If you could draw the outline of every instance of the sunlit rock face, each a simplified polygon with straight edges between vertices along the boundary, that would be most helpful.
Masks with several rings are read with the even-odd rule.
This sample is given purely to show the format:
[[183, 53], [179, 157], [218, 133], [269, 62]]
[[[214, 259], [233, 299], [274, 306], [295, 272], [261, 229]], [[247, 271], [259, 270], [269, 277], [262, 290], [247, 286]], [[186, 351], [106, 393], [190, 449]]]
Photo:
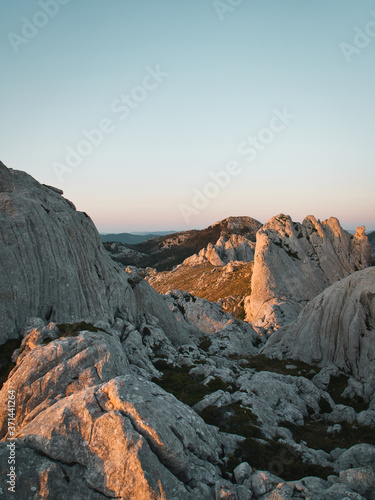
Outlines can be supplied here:
[[[85, 331], [76, 337], [59, 337], [58, 328], [52, 323], [45, 327], [32, 329], [25, 334], [15, 368], [0, 393], [0, 405], [7, 406], [8, 390], [14, 390], [17, 394], [17, 410], [14, 424], [18, 430], [47, 408], [63, 398], [87, 388], [110, 380], [114, 377], [132, 373], [130, 366], [117, 336], [103, 331], [91, 332]], [[8, 421], [6, 412], [1, 412], [0, 417], [0, 440], [6, 433]]]
[[104, 318], [112, 321], [119, 316], [135, 323], [141, 321], [145, 313], [149, 313], [151, 301], [153, 313], [168, 330], [167, 335], [178, 345], [186, 333], [183, 327], [178, 328], [162, 299], [144, 284], [143, 292], [135, 294], [125, 271], [113, 262], [101, 244], [97, 230], [89, 217], [84, 213], [76, 211], [72, 203], [62, 197], [62, 191], [42, 185], [25, 172], [9, 170], [0, 162], [0, 319], [1, 325], [0, 344], [11, 338], [15, 338], [29, 316], [37, 316], [49, 321], [59, 322], [92, 321]]
[[192, 255], [183, 262], [183, 265], [193, 267], [208, 262], [215, 266], [223, 266], [232, 261], [250, 262], [254, 259], [255, 241], [255, 234], [263, 225], [258, 221], [249, 217], [230, 217], [213, 225], [212, 228], [219, 225], [223, 226], [220, 236], [215, 244], [210, 243], [197, 254]]
[[319, 363], [323, 365], [333, 363], [338, 367], [364, 380], [369, 384], [372, 378], [373, 391], [375, 388], [374, 370], [375, 366], [375, 268], [370, 268], [357, 272], [335, 283], [325, 290], [307, 305], [294, 323], [274, 333], [268, 341], [263, 352], [269, 357], [282, 357], [299, 359], [311, 363]]
[[356, 271], [368, 267], [370, 256], [370, 246], [363, 226], [359, 228], [354, 236], [342, 229], [337, 218], [330, 218], [321, 223], [312, 216], [306, 217], [302, 224], [293, 222], [290, 217], [282, 214], [273, 218], [258, 231], [257, 238], [252, 281], [252, 294], [245, 301], [247, 320], [254, 325], [263, 327], [272, 331], [294, 320], [306, 304], [334, 282]]

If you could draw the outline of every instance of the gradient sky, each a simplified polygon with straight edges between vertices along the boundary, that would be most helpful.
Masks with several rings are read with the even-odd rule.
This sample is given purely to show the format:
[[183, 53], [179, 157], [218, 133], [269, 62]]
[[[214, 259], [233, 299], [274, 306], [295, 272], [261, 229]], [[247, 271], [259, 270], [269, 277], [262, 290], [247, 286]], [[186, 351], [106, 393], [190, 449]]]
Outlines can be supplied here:
[[[201, 228], [230, 215], [249, 215], [263, 222], [281, 212], [300, 222], [309, 213], [321, 219], [336, 215], [347, 230], [364, 223], [368, 230], [375, 230], [375, 173], [374, 156], [375, 106], [375, 2], [368, 0], [279, 0], [245, 1], [222, 0], [221, 5], [240, 4], [218, 14], [219, 3], [209, 0], [71, 0], [53, 17], [38, 16], [43, 0], [13, 0], [0, 5], [0, 56], [2, 63], [0, 106], [1, 160], [10, 168], [25, 170], [41, 182], [59, 187], [76, 206], [90, 215], [101, 232], [112, 232]], [[111, 120], [112, 130], [78, 166], [58, 178], [52, 166], [56, 161], [66, 165], [67, 147], [75, 148], [85, 137], [82, 131], [95, 129], [104, 119]], [[276, 110], [285, 109], [296, 117], [263, 148], [251, 162], [238, 152], [239, 145], [268, 126]], [[183, 217], [180, 204], [192, 207], [194, 190], [202, 191], [211, 180], [210, 173], [221, 171], [232, 161], [238, 162], [240, 172], [201, 209], [196, 209], [188, 220]], [[122, 120], [113, 107], [123, 95], [130, 94], [141, 84], [148, 70], [159, 67], [167, 76]], [[357, 48], [349, 64], [340, 46], [343, 42], [354, 45], [355, 29], [367, 26], [374, 35]], [[34, 36], [19, 43], [25, 18], [44, 24]]]

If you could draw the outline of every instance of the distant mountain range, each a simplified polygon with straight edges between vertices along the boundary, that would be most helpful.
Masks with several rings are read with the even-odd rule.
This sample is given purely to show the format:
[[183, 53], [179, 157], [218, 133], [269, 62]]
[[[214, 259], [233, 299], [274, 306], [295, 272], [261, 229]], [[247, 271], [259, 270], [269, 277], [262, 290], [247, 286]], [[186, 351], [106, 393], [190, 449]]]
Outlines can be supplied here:
[[101, 241], [104, 243], [111, 242], [118, 242], [126, 244], [138, 244], [148, 240], [157, 236], [164, 236], [168, 234], [172, 234], [176, 231], [160, 231], [158, 232], [145, 232], [123, 233], [118, 233], [100, 234]]

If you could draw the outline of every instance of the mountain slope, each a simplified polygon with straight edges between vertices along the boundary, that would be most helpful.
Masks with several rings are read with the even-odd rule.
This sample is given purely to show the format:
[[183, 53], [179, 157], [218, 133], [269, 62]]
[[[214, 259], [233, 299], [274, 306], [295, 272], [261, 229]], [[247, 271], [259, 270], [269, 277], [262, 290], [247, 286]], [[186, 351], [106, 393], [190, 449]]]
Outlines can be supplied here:
[[132, 233], [118, 233], [100, 234], [100, 238], [102, 242], [118, 242], [126, 244], [137, 244], [148, 240], [157, 236], [163, 236], [167, 234], [172, 234], [167, 232], [157, 232], [153, 233], [138, 234]]
[[140, 267], [153, 267], [159, 271], [170, 270], [175, 266], [180, 264], [187, 258], [199, 253], [203, 249], [209, 245], [215, 245], [221, 237], [229, 238], [233, 235], [240, 235], [245, 237], [251, 241], [255, 241], [256, 233], [262, 225], [257, 221], [248, 217], [230, 217], [222, 221], [216, 223], [203, 230], [193, 230], [160, 237], [156, 237], [151, 240], [135, 245], [129, 245], [129, 248], [148, 256], [135, 263], [130, 258], [126, 265], [137, 265]]
[[244, 320], [245, 316], [244, 303], [244, 297], [248, 296], [251, 292], [251, 281], [253, 266], [252, 262], [237, 262], [230, 263], [225, 266], [216, 267], [208, 262], [193, 266], [185, 265], [178, 266], [175, 270], [171, 271], [157, 272], [153, 270], [149, 271], [146, 278], [150, 285], [160, 293], [164, 294], [171, 290], [181, 290], [189, 292], [193, 295], [222, 305], [223, 310], [239, 319]]

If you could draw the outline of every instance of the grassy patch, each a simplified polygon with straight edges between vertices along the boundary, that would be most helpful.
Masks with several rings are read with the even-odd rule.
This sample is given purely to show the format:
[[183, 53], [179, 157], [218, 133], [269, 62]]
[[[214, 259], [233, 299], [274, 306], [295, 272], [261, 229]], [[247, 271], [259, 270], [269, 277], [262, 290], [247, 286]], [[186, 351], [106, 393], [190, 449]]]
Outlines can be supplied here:
[[308, 447], [315, 449], [321, 449], [329, 453], [334, 449], [338, 447], [343, 448], [349, 448], [359, 443], [366, 443], [375, 445], [375, 436], [372, 428], [365, 426], [351, 424], [344, 422], [340, 423], [342, 430], [332, 435], [327, 433], [328, 427], [334, 423], [321, 419], [307, 422], [302, 427], [288, 422], [283, 422], [279, 425], [288, 428], [292, 432], [294, 440], [298, 443], [302, 440], [306, 442]]
[[212, 345], [212, 340], [207, 337], [201, 337], [200, 340], [200, 342], [198, 346], [200, 349], [206, 352], [208, 352], [211, 345]]
[[189, 374], [191, 367], [181, 366], [183, 367], [173, 367], [163, 360], [160, 360], [154, 363], [155, 368], [163, 373], [161, 379], [154, 378], [152, 381], [161, 387], [166, 391], [172, 394], [178, 399], [187, 405], [192, 406], [203, 399], [207, 395], [219, 390], [228, 391], [230, 386], [217, 377], [212, 380], [206, 385], [202, 383], [205, 378], [203, 375], [193, 375]]
[[[164, 294], [171, 290], [176, 289], [186, 291], [195, 296], [214, 302], [218, 302], [223, 299], [223, 309], [228, 313], [233, 315], [241, 320], [245, 319], [244, 303], [244, 297], [251, 295], [251, 280], [253, 269], [253, 262], [247, 263], [243, 263], [236, 265], [231, 273], [227, 273], [223, 267], [215, 267], [207, 261], [206, 263], [193, 267], [184, 266], [172, 273], [168, 272], [161, 272], [149, 280], [150, 285], [154, 287], [158, 292]], [[224, 300], [227, 298], [231, 300]]]
[[248, 408], [243, 407], [239, 402], [221, 407], [213, 406], [206, 407], [200, 414], [206, 423], [217, 426], [221, 431], [238, 434], [245, 437], [244, 441], [240, 444], [234, 454], [228, 457], [228, 462], [220, 467], [224, 478], [233, 473], [234, 468], [242, 462], [246, 461], [259, 470], [267, 470], [287, 481], [296, 480], [308, 476], [316, 476], [325, 479], [334, 472], [332, 468], [313, 464], [304, 463], [301, 458], [293, 448], [287, 444], [264, 438], [256, 415]]
[[192, 406], [203, 399], [207, 395], [219, 389], [227, 390], [228, 386], [219, 379], [213, 379], [207, 386], [202, 383], [205, 377], [201, 375], [190, 375], [189, 372], [192, 367], [173, 367], [169, 365], [164, 361], [161, 360], [155, 363], [155, 367], [164, 373], [161, 379], [154, 378], [152, 381], [161, 387], [166, 391], [172, 394], [178, 399], [187, 405]]
[[319, 404], [320, 412], [321, 414], [326, 413], [330, 413], [332, 410], [332, 408], [329, 402], [326, 398], [321, 397], [318, 403]]
[[11, 363], [11, 357], [14, 351], [19, 348], [21, 343], [21, 339], [12, 339], [1, 345], [0, 352], [0, 389], [7, 380], [10, 372], [15, 367], [15, 363]]
[[333, 376], [330, 378], [330, 382], [327, 388], [327, 391], [330, 395], [336, 404], [342, 404], [353, 407], [357, 413], [358, 412], [368, 409], [368, 403], [366, 403], [362, 397], [358, 396], [352, 398], [342, 397], [341, 395], [347, 387], [349, 378], [347, 375], [342, 374], [337, 376]]
[[[267, 371], [284, 375], [302, 376], [311, 380], [319, 371], [319, 368], [297, 360], [282, 360], [270, 358], [262, 354], [258, 354], [258, 355], [246, 357], [234, 356], [231, 358], [239, 359], [243, 359], [247, 361], [247, 368], [251, 368], [257, 371]], [[288, 368], [288, 366], [293, 366], [296, 368]]]
[[316, 476], [325, 479], [335, 471], [330, 467], [325, 467], [315, 464], [304, 463], [301, 458], [292, 447], [286, 444], [271, 440], [260, 441], [253, 438], [247, 438], [238, 448], [236, 455], [240, 462], [246, 461], [259, 470], [267, 470], [287, 481], [294, 481], [309, 476]]
[[257, 416], [248, 408], [243, 407], [240, 403], [233, 403], [228, 405], [219, 407], [215, 406], [207, 406], [200, 414], [206, 423], [217, 426], [223, 432], [234, 433], [246, 437], [262, 437], [262, 433], [257, 425], [258, 421]]
[[59, 338], [64, 337], [77, 337], [81, 331], [97, 332], [102, 332], [111, 335], [103, 329], [96, 327], [89, 323], [83, 322], [78, 323], [70, 324], [57, 324], [56, 326], [59, 331]]

